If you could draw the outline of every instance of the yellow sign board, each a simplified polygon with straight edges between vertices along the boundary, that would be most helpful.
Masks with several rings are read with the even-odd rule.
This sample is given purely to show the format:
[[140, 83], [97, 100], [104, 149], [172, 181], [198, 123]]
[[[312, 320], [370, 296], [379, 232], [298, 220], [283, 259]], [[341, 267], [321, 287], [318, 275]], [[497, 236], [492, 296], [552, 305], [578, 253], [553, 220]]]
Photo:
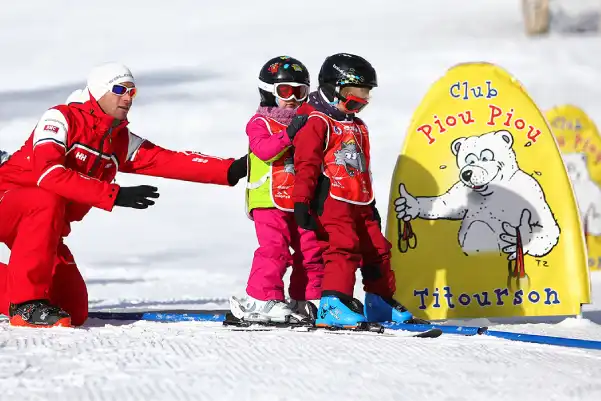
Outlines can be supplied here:
[[392, 263], [397, 279], [396, 298], [417, 316], [433, 320], [455, 318], [562, 315], [580, 314], [581, 304], [590, 302], [590, 289], [585, 244], [575, 198], [557, 145], [544, 117], [519, 82], [498, 66], [487, 63], [465, 63], [453, 67], [431, 87], [414, 114], [392, 179], [386, 237], [393, 243]]
[[552, 108], [546, 112], [546, 117], [557, 141], [576, 196], [586, 240], [588, 253], [588, 265], [591, 270], [601, 270], [601, 137], [595, 125], [582, 109], [572, 105], [563, 105]]

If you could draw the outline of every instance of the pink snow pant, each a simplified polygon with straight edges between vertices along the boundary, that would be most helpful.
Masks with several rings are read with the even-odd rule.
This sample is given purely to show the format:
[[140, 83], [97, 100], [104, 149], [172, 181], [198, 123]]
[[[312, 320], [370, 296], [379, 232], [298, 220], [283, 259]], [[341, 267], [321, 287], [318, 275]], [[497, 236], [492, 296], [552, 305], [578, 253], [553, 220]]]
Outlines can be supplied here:
[[[323, 276], [323, 261], [321, 255], [322, 251], [316, 237], [315, 232], [302, 229], [297, 226], [292, 213], [282, 211], [276, 208], [261, 208], [252, 210], [259, 247], [255, 252], [247, 287], [247, 294], [258, 300], [285, 300], [283, 278], [288, 266], [293, 266], [290, 278], [289, 294], [292, 299], [299, 300], [312, 300], [321, 298], [321, 284]], [[290, 247], [295, 253], [291, 256]]]

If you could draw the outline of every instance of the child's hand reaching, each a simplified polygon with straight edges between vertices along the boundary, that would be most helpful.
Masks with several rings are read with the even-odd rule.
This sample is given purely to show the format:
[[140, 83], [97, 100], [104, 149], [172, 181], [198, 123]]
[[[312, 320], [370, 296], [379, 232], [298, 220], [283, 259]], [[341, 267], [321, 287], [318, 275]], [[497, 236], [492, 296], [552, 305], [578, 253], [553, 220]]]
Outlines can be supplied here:
[[306, 122], [308, 118], [308, 115], [302, 114], [300, 115], [296, 115], [288, 126], [286, 130], [287, 134], [290, 139], [290, 141], [293, 141], [298, 131], [303, 127]]

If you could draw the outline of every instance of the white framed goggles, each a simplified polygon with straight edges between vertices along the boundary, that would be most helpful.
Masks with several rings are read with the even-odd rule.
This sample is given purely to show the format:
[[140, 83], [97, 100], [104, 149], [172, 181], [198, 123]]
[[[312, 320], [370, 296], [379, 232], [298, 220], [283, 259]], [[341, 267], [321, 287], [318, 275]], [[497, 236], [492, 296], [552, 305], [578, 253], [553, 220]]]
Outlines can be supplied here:
[[119, 96], [124, 96], [124, 95], [129, 93], [132, 99], [136, 97], [137, 93], [137, 89], [134, 85], [134, 87], [128, 87], [120, 84], [116, 84], [111, 87], [111, 92]]
[[301, 83], [291, 82], [280, 82], [273, 84], [269, 84], [259, 80], [259, 88], [273, 94], [273, 95], [282, 100], [288, 101], [294, 99], [298, 101], [303, 101], [308, 97], [309, 91], [309, 85]]

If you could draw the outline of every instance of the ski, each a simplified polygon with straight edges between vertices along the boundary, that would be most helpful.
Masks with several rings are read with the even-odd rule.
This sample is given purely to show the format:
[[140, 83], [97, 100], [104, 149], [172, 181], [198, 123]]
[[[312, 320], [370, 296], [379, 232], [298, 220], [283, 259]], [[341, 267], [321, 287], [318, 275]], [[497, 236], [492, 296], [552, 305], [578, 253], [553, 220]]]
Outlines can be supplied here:
[[435, 338], [439, 337], [444, 333], [439, 329], [434, 328], [419, 332], [406, 331], [402, 330], [386, 331], [385, 330], [381, 331], [374, 331], [350, 329], [341, 329], [319, 328], [315, 328], [315, 331], [320, 331], [328, 334], [351, 335], [385, 336], [390, 337], [403, 337], [426, 338]]
[[223, 325], [223, 329], [226, 330], [236, 332], [263, 332], [280, 331], [303, 332], [309, 332], [314, 329], [312, 327], [302, 326], [294, 327], [290, 326], [286, 327], [280, 326], [256, 325], [245, 326], [227, 325]]
[[[362, 323], [355, 327], [318, 327], [311, 324], [304, 324], [281, 322], [251, 322], [238, 319], [232, 314], [228, 312], [225, 316], [223, 323], [224, 328], [233, 331], [252, 331], [259, 332], [281, 330], [288, 330], [294, 332], [321, 332], [331, 334], [351, 335], [355, 334], [366, 335], [383, 335], [393, 337], [436, 338], [443, 334], [443, 331], [437, 328], [432, 328], [421, 330], [416, 333], [410, 330], [404, 330], [400, 328], [392, 329], [399, 332], [392, 333], [390, 332], [385, 332], [386, 327], [378, 323]], [[406, 331], [405, 335], [401, 334], [400, 331]]]
[[382, 324], [386, 328], [392, 330], [402, 330], [418, 332], [426, 332], [433, 329], [438, 329], [443, 333], [470, 336], [485, 334], [489, 328], [485, 326], [466, 326], [454, 325], [432, 324], [402, 323], [387, 322]]
[[226, 312], [223, 321], [222, 325], [233, 330], [244, 331], [267, 331], [275, 329], [302, 329], [307, 330], [314, 327], [312, 322], [294, 322], [290, 321], [284, 322], [273, 322], [251, 321], [247, 321], [237, 318], [230, 312]]
[[378, 332], [377, 331], [361, 330], [346, 328], [330, 328], [314, 327], [300, 326], [296, 327], [290, 326], [287, 327], [281, 326], [257, 325], [243, 326], [225, 325], [224, 329], [231, 331], [256, 332], [287, 331], [298, 333], [322, 333], [336, 335], [354, 335], [375, 336], [398, 337], [431, 338], [436, 338], [444, 333], [440, 330], [435, 328], [428, 330], [419, 332], [403, 331], [399, 330]]

